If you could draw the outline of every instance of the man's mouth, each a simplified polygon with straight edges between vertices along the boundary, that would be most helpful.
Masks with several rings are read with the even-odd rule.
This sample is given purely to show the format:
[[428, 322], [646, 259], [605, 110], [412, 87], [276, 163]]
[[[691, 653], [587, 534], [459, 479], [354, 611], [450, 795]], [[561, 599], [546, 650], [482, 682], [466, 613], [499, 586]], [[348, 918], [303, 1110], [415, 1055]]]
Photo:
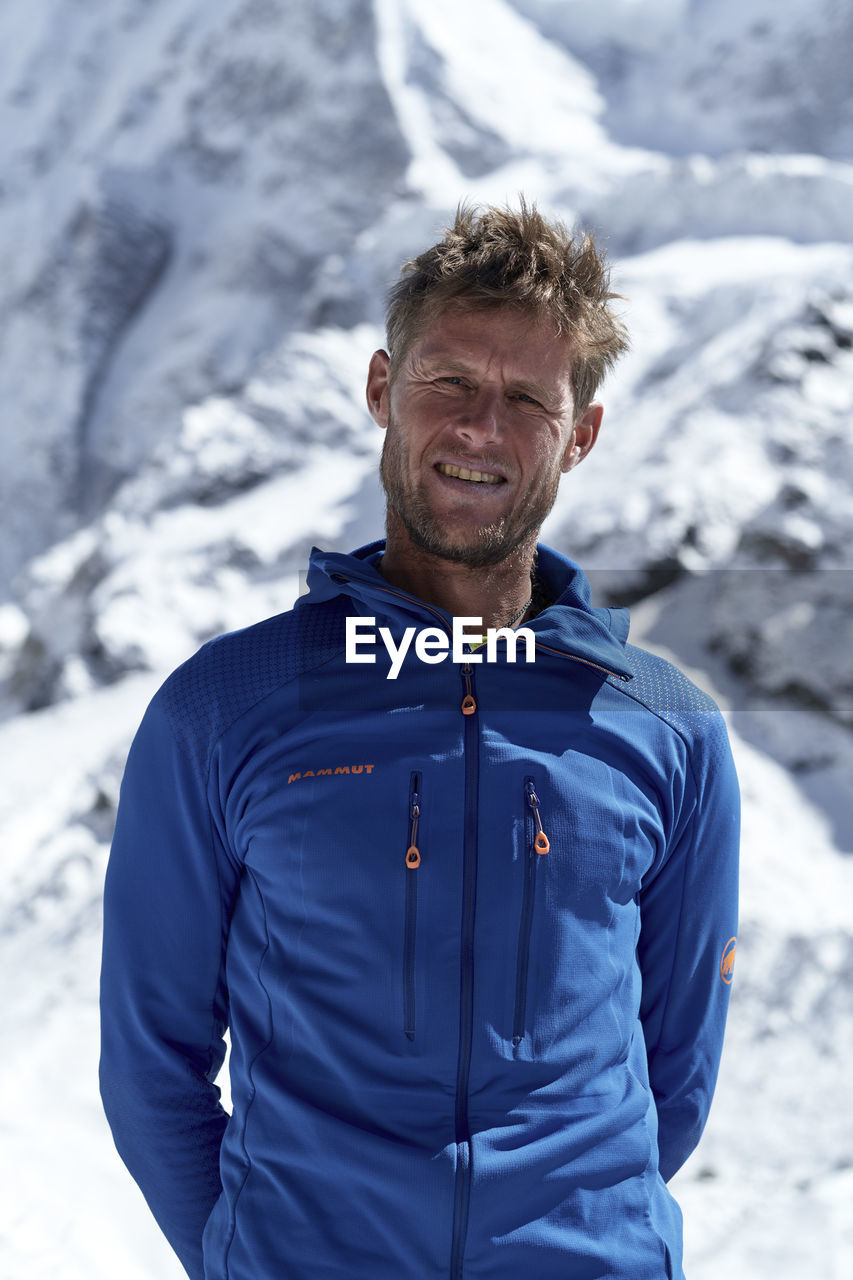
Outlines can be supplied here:
[[502, 476], [483, 472], [441, 462], [436, 464], [436, 470], [446, 476], [470, 482], [491, 485], [498, 485], [505, 482]]

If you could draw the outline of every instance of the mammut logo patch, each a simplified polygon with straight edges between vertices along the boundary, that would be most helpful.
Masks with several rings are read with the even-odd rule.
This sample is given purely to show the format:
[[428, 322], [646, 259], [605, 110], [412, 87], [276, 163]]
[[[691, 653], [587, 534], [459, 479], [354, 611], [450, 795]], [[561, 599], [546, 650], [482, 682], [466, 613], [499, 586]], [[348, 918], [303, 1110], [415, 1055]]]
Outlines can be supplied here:
[[720, 974], [723, 981], [727, 984], [731, 984], [733, 979], [736, 948], [736, 937], [732, 937], [727, 943], [722, 954], [720, 964]]
[[339, 775], [370, 774], [376, 766], [372, 764], [346, 765], [322, 768], [317, 770], [309, 770], [291, 773], [288, 779], [288, 785], [294, 781], [310, 777], [331, 776]]

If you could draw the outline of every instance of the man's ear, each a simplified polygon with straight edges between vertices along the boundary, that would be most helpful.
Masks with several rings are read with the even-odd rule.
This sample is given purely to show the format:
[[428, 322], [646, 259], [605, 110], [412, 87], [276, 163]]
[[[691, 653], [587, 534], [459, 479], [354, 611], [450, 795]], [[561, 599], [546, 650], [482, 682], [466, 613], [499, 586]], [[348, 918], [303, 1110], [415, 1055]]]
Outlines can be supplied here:
[[596, 442], [600, 429], [603, 416], [603, 405], [596, 403], [591, 403], [575, 422], [561, 465], [561, 471], [565, 473], [572, 469], [587, 456]]
[[383, 429], [387, 427], [389, 418], [390, 376], [390, 358], [387, 352], [379, 348], [371, 357], [366, 386], [366, 396], [368, 408], [375, 422]]

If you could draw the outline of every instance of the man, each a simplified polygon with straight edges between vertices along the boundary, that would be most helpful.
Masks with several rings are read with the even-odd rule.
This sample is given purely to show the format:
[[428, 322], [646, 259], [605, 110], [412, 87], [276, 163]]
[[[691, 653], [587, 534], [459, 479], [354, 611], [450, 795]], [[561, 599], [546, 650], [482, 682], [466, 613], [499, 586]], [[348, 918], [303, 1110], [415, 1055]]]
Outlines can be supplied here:
[[[203, 1280], [308, 1280], [317, 1277], [424, 1280], [428, 1277], [660, 1280], [681, 1276], [681, 1216], [665, 1185], [699, 1140], [715, 1083], [728, 998], [735, 930], [738, 798], [725, 730], [715, 706], [670, 665], [628, 645], [626, 613], [592, 608], [581, 569], [535, 539], [565, 473], [595, 446], [603, 413], [592, 397], [605, 370], [627, 345], [596, 247], [523, 205], [519, 211], [462, 209], [442, 241], [405, 267], [388, 309], [389, 352], [374, 353], [366, 385], [370, 412], [386, 433], [381, 472], [387, 496], [387, 539], [350, 554], [313, 553], [307, 594], [291, 612], [208, 644], [165, 683], [148, 710], [129, 757], [106, 884], [101, 1089], [118, 1148], [190, 1276]], [[223, 1112], [214, 1086], [230, 1026], [232, 1115]], [[451, 632], [463, 616], [472, 642], [449, 654]], [[531, 631], [530, 649], [514, 652], [514, 627]], [[476, 641], [483, 628], [505, 629], [486, 651]]]

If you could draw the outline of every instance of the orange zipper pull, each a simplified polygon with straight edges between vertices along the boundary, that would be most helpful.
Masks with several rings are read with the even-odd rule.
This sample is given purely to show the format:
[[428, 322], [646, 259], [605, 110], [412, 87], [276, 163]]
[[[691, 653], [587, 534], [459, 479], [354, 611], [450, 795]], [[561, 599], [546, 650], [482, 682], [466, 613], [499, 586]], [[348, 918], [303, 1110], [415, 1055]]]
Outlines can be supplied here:
[[477, 705], [471, 690], [471, 671], [470, 664], [465, 664], [462, 670], [466, 688], [466, 694], [461, 704], [462, 714], [467, 716], [475, 713], [477, 709]]
[[534, 847], [537, 853], [541, 855], [547, 854], [550, 849], [550, 843], [548, 838], [543, 829], [539, 811], [539, 800], [531, 784], [528, 787], [528, 801], [533, 811], [537, 829], [536, 835], [534, 841]]
[[416, 844], [420, 811], [417, 794], [414, 796], [412, 805], [410, 845], [406, 853], [406, 865], [407, 869], [417, 869], [421, 861], [421, 857]]

